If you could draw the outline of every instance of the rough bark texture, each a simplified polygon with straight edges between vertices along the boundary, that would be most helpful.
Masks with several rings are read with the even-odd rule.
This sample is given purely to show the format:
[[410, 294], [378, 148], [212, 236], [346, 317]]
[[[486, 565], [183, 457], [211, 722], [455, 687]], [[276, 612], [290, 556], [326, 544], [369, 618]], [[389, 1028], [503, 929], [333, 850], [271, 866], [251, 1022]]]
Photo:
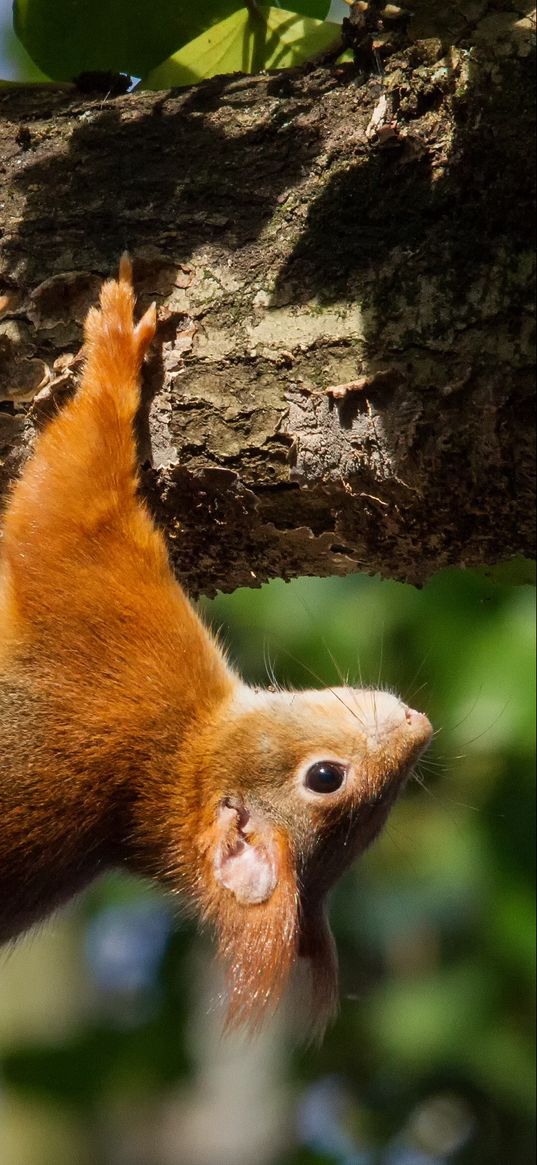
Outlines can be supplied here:
[[149, 419], [141, 423], [143, 486], [168, 534], [177, 570], [192, 592], [251, 585], [275, 575], [344, 573], [360, 569], [418, 582], [447, 564], [483, 564], [534, 551], [533, 394], [533, 74], [530, 18], [520, 3], [513, 12], [477, 0], [423, 17], [419, 3], [407, 44], [387, 58], [384, 91], [379, 77], [364, 81], [353, 65], [268, 76], [219, 78], [188, 91], [89, 99], [72, 92], [28, 91], [2, 93], [0, 104], [1, 231], [0, 296], [6, 295], [0, 328], [0, 491], [5, 490], [31, 442], [33, 431], [73, 386], [84, 314], [126, 245], [135, 257], [135, 275], [142, 306], [157, 298], [160, 316], [159, 343], [147, 371]]

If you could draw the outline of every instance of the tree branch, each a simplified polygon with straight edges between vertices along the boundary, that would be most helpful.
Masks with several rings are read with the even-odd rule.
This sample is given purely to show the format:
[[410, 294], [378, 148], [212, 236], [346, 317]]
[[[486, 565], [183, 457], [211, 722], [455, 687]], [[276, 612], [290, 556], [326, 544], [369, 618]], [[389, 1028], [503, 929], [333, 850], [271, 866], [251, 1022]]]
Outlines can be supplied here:
[[31, 442], [32, 433], [74, 383], [84, 314], [125, 246], [133, 255], [142, 309], [153, 297], [159, 301], [159, 343], [147, 371], [149, 423], [140, 425], [144, 488], [168, 534], [177, 570], [192, 592], [254, 584], [274, 575], [345, 573], [358, 568], [419, 583], [446, 564], [488, 564], [534, 549], [533, 354], [533, 245], [532, 76], [527, 25], [504, 13], [503, 35], [485, 38], [480, 24], [456, 46], [426, 36], [387, 60], [385, 78], [364, 83], [352, 66], [250, 77], [216, 78], [191, 90], [93, 100], [69, 92], [13, 91], [1, 96], [0, 155], [3, 172], [0, 296], [6, 296], [0, 326], [0, 490], [6, 488]]

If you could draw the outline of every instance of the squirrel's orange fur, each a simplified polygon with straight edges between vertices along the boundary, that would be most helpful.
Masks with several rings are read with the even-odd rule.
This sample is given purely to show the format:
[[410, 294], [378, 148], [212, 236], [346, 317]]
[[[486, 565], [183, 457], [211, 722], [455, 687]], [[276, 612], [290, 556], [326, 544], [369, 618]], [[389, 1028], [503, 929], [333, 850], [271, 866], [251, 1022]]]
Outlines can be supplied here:
[[[159, 879], [216, 928], [220, 952], [228, 971], [230, 1020], [255, 1022], [278, 998], [299, 954], [311, 967], [313, 1019], [322, 1023], [335, 1004], [336, 962], [323, 902], [328, 888], [378, 831], [411, 766], [431, 735], [428, 721], [386, 694], [347, 689], [293, 694], [249, 690], [233, 672], [172, 575], [164, 543], [138, 495], [133, 421], [138, 407], [140, 368], [157, 323], [153, 306], [134, 327], [130, 262], [123, 258], [118, 279], [102, 286], [100, 309], [91, 310], [86, 323], [85, 366], [78, 392], [39, 438], [5, 513], [0, 597], [0, 940], [8, 940], [41, 918], [108, 867], [119, 866]], [[311, 766], [326, 760], [341, 774], [342, 787], [328, 793], [309, 788]]]

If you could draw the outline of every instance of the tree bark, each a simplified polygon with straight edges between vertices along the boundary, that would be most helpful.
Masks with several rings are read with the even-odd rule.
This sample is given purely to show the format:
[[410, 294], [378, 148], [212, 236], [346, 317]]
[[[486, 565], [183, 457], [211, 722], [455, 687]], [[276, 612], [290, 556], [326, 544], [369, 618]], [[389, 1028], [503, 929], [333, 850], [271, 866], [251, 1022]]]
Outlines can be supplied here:
[[354, 65], [245, 77], [220, 77], [189, 90], [89, 99], [72, 90], [5, 91], [0, 98], [0, 164], [2, 172], [0, 279], [0, 360], [0, 492], [5, 490], [31, 443], [33, 433], [75, 384], [84, 315], [126, 246], [135, 258], [135, 277], [142, 307], [156, 297], [160, 320], [158, 342], [147, 370], [148, 419], [141, 420], [142, 485], [169, 538], [176, 569], [192, 594], [256, 584], [270, 577], [367, 571], [419, 583], [444, 566], [487, 564], [534, 552], [533, 331], [533, 78], [531, 24], [521, 3], [509, 13], [478, 0], [441, 9], [419, 2], [404, 45], [387, 58], [384, 78], [363, 79]]

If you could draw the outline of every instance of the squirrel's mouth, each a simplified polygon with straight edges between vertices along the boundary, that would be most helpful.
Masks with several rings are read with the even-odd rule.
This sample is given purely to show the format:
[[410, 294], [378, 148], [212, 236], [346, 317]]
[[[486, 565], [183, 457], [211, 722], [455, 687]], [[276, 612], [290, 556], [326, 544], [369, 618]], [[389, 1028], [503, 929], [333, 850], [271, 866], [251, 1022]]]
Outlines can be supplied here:
[[395, 802], [403, 789], [407, 775], [398, 780], [388, 782], [359, 803], [352, 806], [328, 829], [298, 873], [298, 881], [300, 888], [300, 913], [305, 917], [309, 916], [311, 904], [323, 901], [332, 887], [352, 864], [358, 859], [373, 842], [383, 828]]

